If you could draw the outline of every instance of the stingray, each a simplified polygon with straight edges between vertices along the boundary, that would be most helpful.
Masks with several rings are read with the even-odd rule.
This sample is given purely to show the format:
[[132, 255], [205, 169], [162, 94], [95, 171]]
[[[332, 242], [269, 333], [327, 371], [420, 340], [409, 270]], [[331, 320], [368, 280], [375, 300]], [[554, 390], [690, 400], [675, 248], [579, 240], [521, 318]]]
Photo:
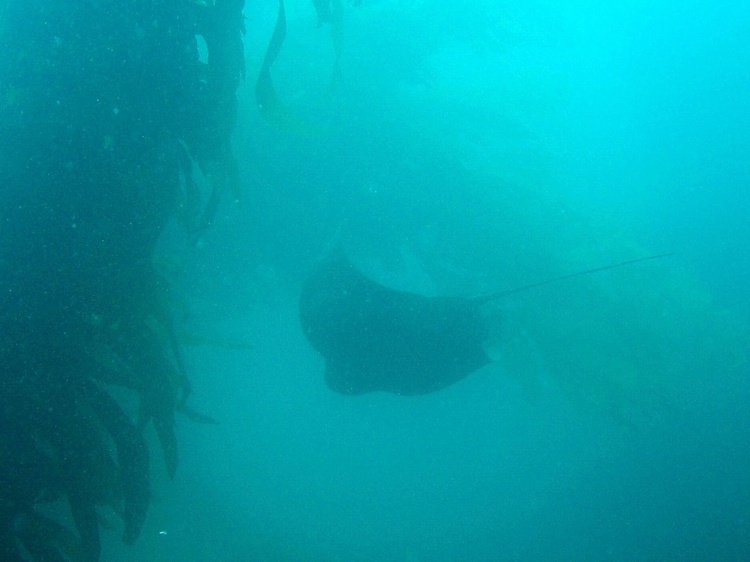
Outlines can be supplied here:
[[652, 256], [557, 277], [522, 287], [478, 297], [429, 297], [386, 287], [372, 280], [356, 269], [340, 246], [317, 264], [304, 283], [299, 303], [299, 317], [304, 334], [313, 347], [325, 359], [325, 381], [329, 388], [342, 394], [355, 395], [378, 391], [407, 395], [417, 395], [435, 392], [457, 382], [491, 362], [486, 347], [496, 324], [486, 310], [486, 305], [504, 296], [556, 281], [667, 255]]

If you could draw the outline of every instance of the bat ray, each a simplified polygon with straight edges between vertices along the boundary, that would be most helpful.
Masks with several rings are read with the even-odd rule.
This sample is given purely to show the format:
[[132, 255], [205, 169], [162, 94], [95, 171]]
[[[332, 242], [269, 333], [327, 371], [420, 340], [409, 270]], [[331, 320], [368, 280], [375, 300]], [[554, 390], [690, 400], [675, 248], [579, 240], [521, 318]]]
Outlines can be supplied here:
[[343, 394], [356, 395], [376, 391], [383, 391], [403, 395], [415, 395], [431, 393], [457, 382], [491, 362], [485, 346], [491, 336], [490, 324], [495, 325], [484, 309], [485, 305], [503, 296], [569, 278], [668, 255], [652, 256], [557, 277], [522, 287], [479, 297], [429, 297], [385, 287], [372, 280], [356, 269], [340, 245], [315, 267], [304, 283], [299, 303], [299, 317], [305, 337], [325, 360], [325, 380], [330, 389]]

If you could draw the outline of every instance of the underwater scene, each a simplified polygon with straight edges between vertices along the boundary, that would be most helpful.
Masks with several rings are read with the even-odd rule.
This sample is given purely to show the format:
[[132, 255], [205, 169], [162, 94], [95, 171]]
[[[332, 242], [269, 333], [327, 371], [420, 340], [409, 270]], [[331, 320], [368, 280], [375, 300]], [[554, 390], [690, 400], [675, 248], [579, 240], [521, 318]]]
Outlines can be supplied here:
[[0, 562], [262, 561], [266, 562], [750, 561], [750, 8], [739, 2], [492, 0], [0, 0], [0, 476]]

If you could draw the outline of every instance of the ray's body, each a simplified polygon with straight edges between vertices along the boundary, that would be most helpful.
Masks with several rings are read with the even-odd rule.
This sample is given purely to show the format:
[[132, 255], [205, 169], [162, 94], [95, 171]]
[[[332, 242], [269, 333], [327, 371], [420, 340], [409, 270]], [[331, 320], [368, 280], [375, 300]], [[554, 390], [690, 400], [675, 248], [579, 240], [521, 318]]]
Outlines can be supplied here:
[[303, 285], [299, 308], [300, 320], [306, 337], [326, 361], [325, 379], [331, 390], [346, 394], [360, 394], [375, 391], [383, 391], [406, 395], [424, 394], [436, 391], [456, 382], [490, 362], [482, 344], [488, 335], [485, 321], [480, 312], [481, 303], [475, 300], [457, 297], [428, 297], [384, 287], [368, 278], [355, 268], [340, 248], [321, 261]]

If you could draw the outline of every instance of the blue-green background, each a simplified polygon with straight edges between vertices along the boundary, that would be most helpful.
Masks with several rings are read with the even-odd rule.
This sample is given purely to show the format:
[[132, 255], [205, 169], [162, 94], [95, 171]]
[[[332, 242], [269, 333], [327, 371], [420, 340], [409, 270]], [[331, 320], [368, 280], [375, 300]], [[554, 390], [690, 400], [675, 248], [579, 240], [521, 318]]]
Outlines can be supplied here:
[[469, 294], [494, 287], [481, 265], [492, 260], [492, 194], [463, 186], [460, 172], [491, 167], [508, 181], [493, 190], [532, 185], [581, 217], [610, 225], [612, 234], [653, 253], [675, 251], [674, 266], [684, 268], [741, 322], [748, 322], [750, 175], [750, 8], [738, 1], [691, 2], [423, 0], [365, 0], [359, 8], [345, 5], [341, 84], [329, 91], [333, 53], [329, 27], [318, 27], [311, 2], [287, 2], [290, 29], [273, 71], [276, 87], [295, 124], [279, 129], [260, 120], [252, 96], [252, 82], [274, 25], [276, 3], [253, 0], [246, 3], [248, 79], [241, 89], [235, 150], [243, 175], [243, 201], [225, 201], [214, 226], [195, 249], [185, 251], [176, 228], [165, 237], [163, 254], [183, 259], [183, 290], [191, 312], [189, 328], [211, 337], [249, 341], [249, 350], [206, 345], [187, 348], [187, 362], [195, 385], [194, 406], [220, 419], [220, 426], [199, 426], [180, 420], [181, 465], [175, 482], [157, 484], [155, 503], [139, 543], [127, 549], [112, 534], [107, 556], [123, 560], [475, 561], [526, 560], [698, 561], [750, 559], [750, 388], [747, 365], [734, 372], [705, 372], [680, 391], [679, 404], [657, 410], [634, 428], [571, 402], [550, 382], [533, 398], [494, 365], [437, 394], [409, 399], [386, 395], [338, 396], [324, 386], [321, 360], [302, 338], [296, 319], [296, 296], [305, 273], [342, 224], [348, 246], [385, 281], [427, 294]]

